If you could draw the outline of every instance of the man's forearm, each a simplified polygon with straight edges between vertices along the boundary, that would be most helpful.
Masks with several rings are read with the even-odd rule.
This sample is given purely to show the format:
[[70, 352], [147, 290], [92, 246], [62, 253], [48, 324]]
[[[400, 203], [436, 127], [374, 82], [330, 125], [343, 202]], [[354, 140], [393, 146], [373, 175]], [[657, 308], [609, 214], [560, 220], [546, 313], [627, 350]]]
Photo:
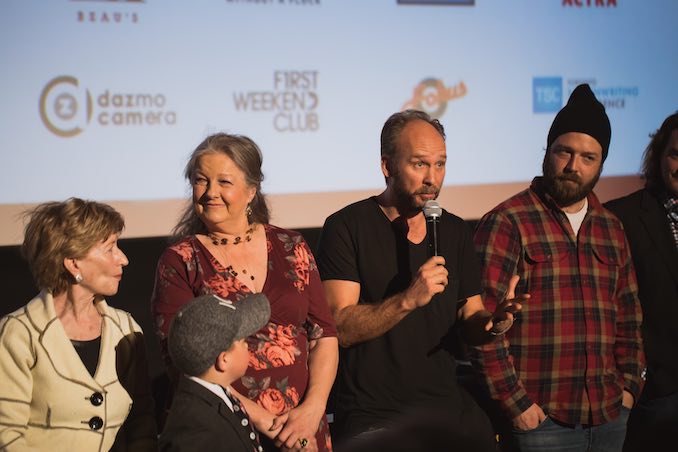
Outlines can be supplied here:
[[335, 315], [338, 333], [340, 346], [347, 347], [376, 338], [384, 334], [392, 328], [414, 309], [407, 307], [405, 292], [388, 298], [377, 304], [358, 304], [350, 306], [344, 308]]

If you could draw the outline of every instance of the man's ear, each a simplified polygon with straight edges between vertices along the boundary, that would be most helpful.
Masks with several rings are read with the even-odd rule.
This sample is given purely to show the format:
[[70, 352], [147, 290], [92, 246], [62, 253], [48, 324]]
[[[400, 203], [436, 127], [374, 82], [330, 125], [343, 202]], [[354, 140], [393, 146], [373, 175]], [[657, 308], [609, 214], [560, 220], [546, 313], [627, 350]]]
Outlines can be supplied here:
[[385, 178], [389, 178], [392, 174], [391, 161], [388, 157], [382, 155], [381, 160], [381, 169], [383, 174]]

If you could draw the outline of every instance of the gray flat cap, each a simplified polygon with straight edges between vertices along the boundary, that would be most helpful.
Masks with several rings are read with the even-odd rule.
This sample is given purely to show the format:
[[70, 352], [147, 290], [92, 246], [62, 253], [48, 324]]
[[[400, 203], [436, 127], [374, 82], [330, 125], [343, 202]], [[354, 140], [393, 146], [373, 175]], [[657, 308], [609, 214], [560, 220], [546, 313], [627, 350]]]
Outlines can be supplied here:
[[217, 357], [221, 352], [229, 349], [235, 341], [246, 338], [261, 329], [270, 319], [270, 303], [265, 295], [256, 293], [234, 302], [212, 295], [200, 296], [190, 301], [177, 313], [170, 326], [168, 341], [168, 352], [178, 370], [189, 376], [198, 376], [202, 374], [214, 364]]

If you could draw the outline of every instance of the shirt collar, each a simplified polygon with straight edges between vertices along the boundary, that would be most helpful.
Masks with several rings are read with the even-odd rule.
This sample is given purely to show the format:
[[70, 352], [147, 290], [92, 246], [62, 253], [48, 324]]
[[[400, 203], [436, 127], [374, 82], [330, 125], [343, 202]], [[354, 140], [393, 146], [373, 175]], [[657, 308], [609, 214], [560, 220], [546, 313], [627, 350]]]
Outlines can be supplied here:
[[186, 376], [191, 380], [199, 384], [212, 392], [224, 401], [224, 402], [233, 412], [233, 405], [225, 393], [226, 389], [221, 386], [217, 384], [206, 381], [198, 377], [192, 376]]
[[670, 196], [666, 194], [662, 198], [662, 204], [667, 213], [667, 215], [671, 221], [678, 223], [678, 200], [674, 197]]

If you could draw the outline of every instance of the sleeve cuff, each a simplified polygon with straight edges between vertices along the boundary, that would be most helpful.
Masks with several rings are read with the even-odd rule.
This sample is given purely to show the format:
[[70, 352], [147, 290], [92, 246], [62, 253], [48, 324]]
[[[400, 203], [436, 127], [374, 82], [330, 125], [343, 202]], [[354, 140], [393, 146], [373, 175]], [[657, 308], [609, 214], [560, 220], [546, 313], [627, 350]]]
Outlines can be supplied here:
[[521, 389], [508, 399], [506, 399], [501, 401], [501, 405], [506, 414], [512, 419], [518, 416], [528, 409], [529, 407], [533, 405], [533, 402], [528, 396], [524, 389], [520, 388]]

